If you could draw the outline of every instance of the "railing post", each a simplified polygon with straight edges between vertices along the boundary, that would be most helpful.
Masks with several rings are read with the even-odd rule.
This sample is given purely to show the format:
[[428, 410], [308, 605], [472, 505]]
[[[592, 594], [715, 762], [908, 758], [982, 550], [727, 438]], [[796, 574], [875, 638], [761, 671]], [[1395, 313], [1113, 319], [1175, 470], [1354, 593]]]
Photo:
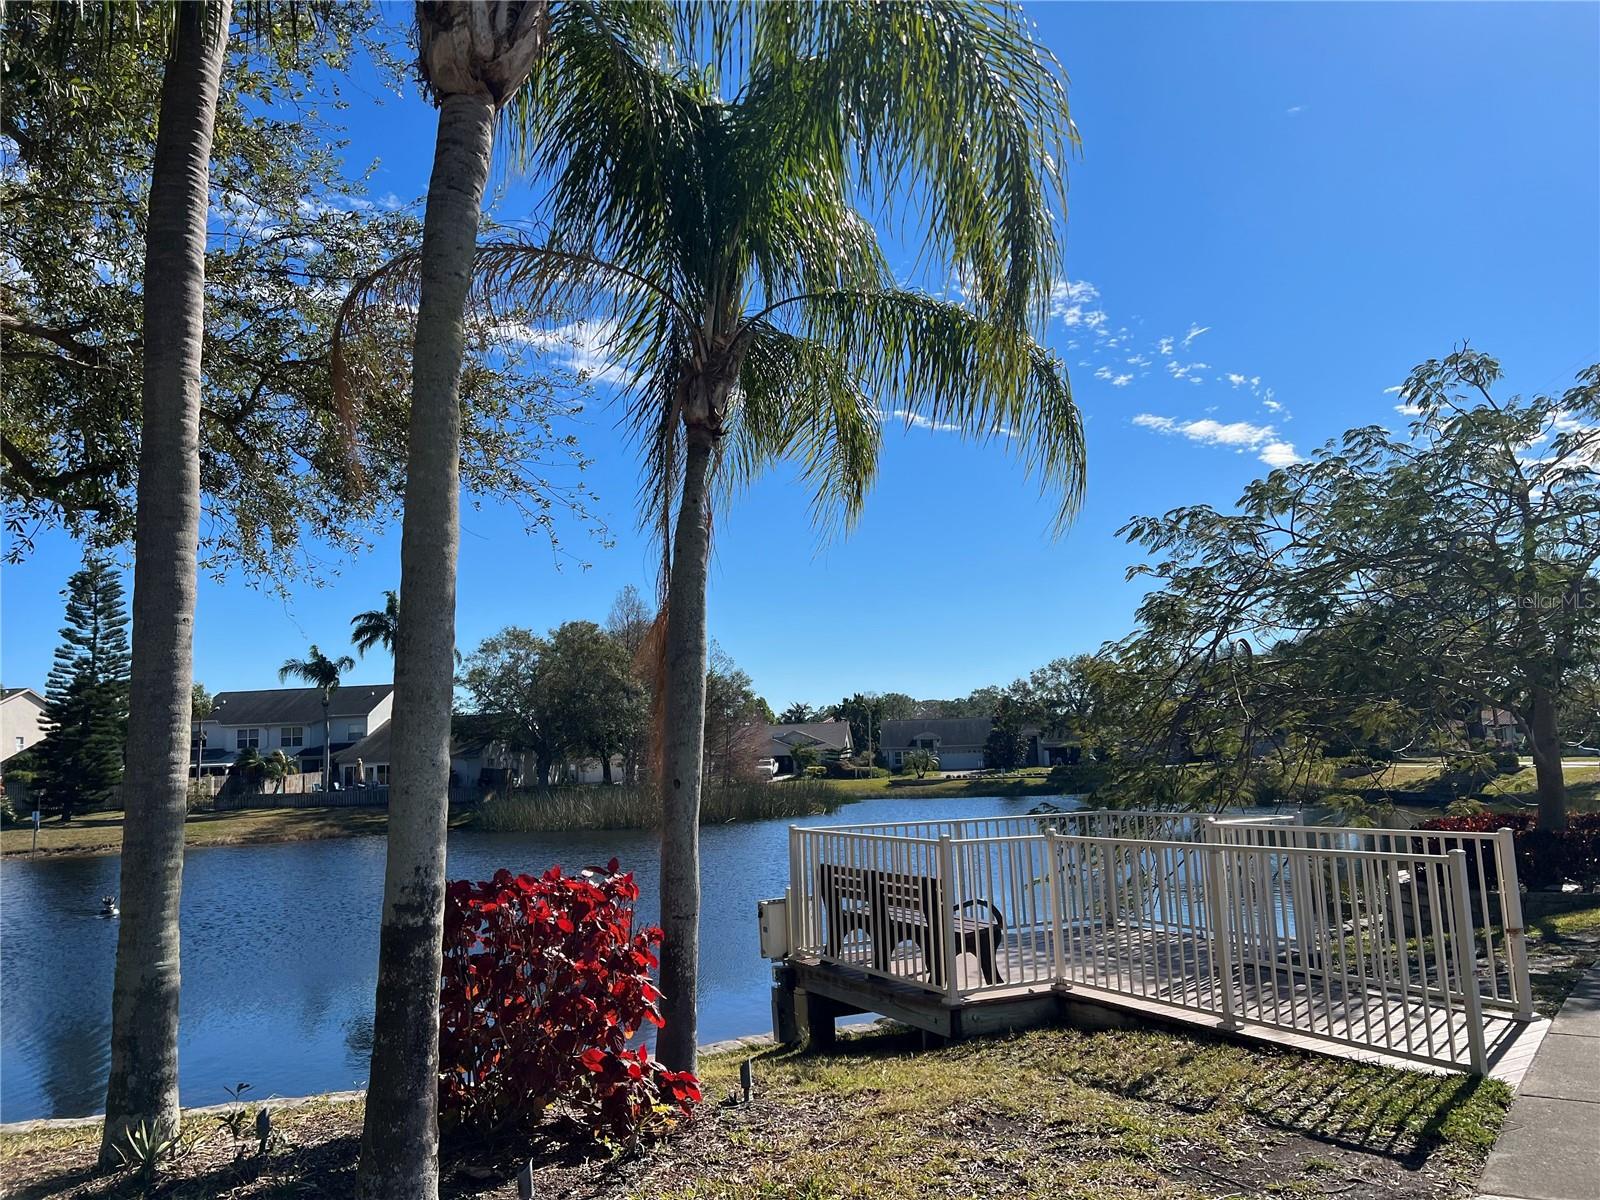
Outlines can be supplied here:
[[1533, 1016], [1531, 988], [1528, 972], [1525, 931], [1513, 831], [1506, 826], [1494, 833], [1496, 848], [1496, 869], [1507, 954], [1507, 963], [1515, 1005], [1515, 1019], [1528, 1022]]
[[790, 824], [789, 829], [789, 886], [785, 893], [788, 898], [786, 910], [789, 927], [789, 946], [792, 953], [807, 945], [804, 937], [805, 921], [800, 911], [807, 899], [800, 847], [801, 836], [798, 825]]
[[1224, 1028], [1233, 1029], [1240, 1025], [1235, 1012], [1232, 945], [1228, 916], [1232, 906], [1228, 883], [1228, 873], [1216, 817], [1209, 817], [1202, 828], [1201, 835], [1206, 860], [1205, 895], [1210, 933], [1210, 955], [1212, 968], [1218, 983]]
[[[960, 900], [954, 895], [956, 878], [953, 845], [950, 835], [940, 835], [938, 848], [940, 865], [942, 910], [937, 916], [944, 938], [945, 993], [947, 1003], [953, 1006], [959, 1004], [960, 993], [957, 969], [957, 952], [958, 944], [953, 908]], [[929, 914], [931, 920], [936, 914]]]
[[1053, 984], [1065, 988], [1071, 986], [1066, 976], [1065, 961], [1066, 914], [1064, 910], [1065, 890], [1061, 879], [1057, 833], [1053, 827], [1047, 826], [1044, 835], [1047, 858], [1047, 885], [1050, 890], [1050, 899]]
[[1458, 848], [1448, 852], [1453, 934], [1452, 943], [1453, 956], [1464, 1003], [1471, 1068], [1474, 1075], [1484, 1076], [1488, 1074], [1481, 999], [1474, 968], [1475, 952], [1469, 954], [1469, 946], [1473, 944], [1465, 850]]

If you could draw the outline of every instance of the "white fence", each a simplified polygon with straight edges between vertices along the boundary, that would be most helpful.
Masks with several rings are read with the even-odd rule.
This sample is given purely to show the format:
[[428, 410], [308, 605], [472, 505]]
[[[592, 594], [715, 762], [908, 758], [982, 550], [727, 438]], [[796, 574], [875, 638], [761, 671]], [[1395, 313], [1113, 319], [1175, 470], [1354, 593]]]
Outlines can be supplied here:
[[1468, 835], [1307, 827], [1276, 820], [1222, 820], [1184, 813], [1081, 811], [1035, 816], [790, 830], [790, 952], [936, 994], [946, 1005], [1018, 988], [1100, 991], [1218, 1016], [1224, 1025], [1257, 1024], [1483, 1073], [1487, 1009], [1525, 1019], [1531, 1011], [1510, 834]]

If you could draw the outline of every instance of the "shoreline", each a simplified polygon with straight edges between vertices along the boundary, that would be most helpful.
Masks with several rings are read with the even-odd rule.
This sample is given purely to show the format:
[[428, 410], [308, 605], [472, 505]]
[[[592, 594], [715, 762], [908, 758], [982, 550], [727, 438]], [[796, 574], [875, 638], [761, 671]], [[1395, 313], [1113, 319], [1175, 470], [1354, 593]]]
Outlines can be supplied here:
[[[270, 1107], [274, 1109], [291, 1109], [319, 1103], [340, 1104], [356, 1102], [365, 1097], [366, 1089], [361, 1088], [289, 1097], [266, 1096], [261, 1098], [193, 1107], [179, 1107], [182, 1118], [228, 1113], [242, 1107]], [[103, 1123], [104, 1112], [78, 1117], [36, 1118], [0, 1124], [0, 1138], [63, 1130], [82, 1129]], [[719, 1040], [699, 1047], [698, 1053], [709, 1058], [743, 1050], [766, 1050], [777, 1044], [772, 1034], [764, 1033]], [[840, 1033], [852, 1033], [877, 1028], [885, 1018], [838, 1022]]]

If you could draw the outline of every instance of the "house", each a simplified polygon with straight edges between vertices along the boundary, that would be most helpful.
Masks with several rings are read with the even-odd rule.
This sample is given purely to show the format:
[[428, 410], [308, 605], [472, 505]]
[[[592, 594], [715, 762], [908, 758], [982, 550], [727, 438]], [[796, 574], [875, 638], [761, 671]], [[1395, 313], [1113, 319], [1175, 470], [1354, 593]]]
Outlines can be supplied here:
[[1469, 717], [1466, 723], [1466, 731], [1469, 737], [1486, 740], [1496, 749], [1520, 749], [1524, 740], [1522, 730], [1515, 715], [1506, 709], [1486, 706], [1478, 710], [1475, 719]]
[[[994, 723], [989, 718], [921, 718], [905, 720], [886, 720], [881, 724], [880, 749], [891, 769], [901, 768], [907, 755], [918, 749], [928, 749], [938, 758], [940, 769], [946, 771], [982, 769], [985, 765], [984, 749]], [[1062, 743], [1046, 740], [1037, 728], [1029, 726], [1021, 731], [1025, 746], [1024, 765], [1047, 766], [1064, 750]]]
[[43, 696], [27, 686], [0, 690], [0, 764], [32, 747], [46, 735], [46, 702]]
[[[243, 750], [254, 748], [264, 756], [278, 749], [297, 761], [301, 772], [321, 773], [323, 762], [324, 713], [320, 688], [309, 687], [222, 692], [215, 696], [211, 716], [201, 725], [202, 744], [199, 749], [202, 773], [231, 764]], [[329, 744], [334, 755], [358, 743], [389, 721], [392, 706], [393, 684], [343, 685], [333, 691], [326, 714]]]
[[833, 761], [852, 755], [854, 751], [851, 727], [848, 721], [832, 719], [824, 721], [768, 725], [768, 742], [764, 758], [775, 764], [775, 775], [795, 774], [795, 750], [804, 747], [814, 748], [819, 761]]
[[[474, 789], [499, 786], [515, 766], [514, 757], [507, 754], [478, 718], [457, 716], [452, 720], [451, 771], [451, 788], [465, 787]], [[344, 787], [351, 787], [360, 782], [370, 785], [390, 784], [392, 722], [386, 719], [360, 740], [341, 749], [333, 756], [335, 779]]]

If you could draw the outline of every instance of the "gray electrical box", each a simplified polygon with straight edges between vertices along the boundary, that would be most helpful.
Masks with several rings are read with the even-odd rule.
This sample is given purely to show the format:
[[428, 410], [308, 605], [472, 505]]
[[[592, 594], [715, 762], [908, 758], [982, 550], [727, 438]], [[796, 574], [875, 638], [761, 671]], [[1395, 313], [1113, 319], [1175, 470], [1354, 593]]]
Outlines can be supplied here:
[[763, 957], [772, 960], [780, 960], [786, 957], [791, 949], [787, 909], [788, 898], [775, 898], [758, 901], [757, 907], [760, 930], [760, 949]]

